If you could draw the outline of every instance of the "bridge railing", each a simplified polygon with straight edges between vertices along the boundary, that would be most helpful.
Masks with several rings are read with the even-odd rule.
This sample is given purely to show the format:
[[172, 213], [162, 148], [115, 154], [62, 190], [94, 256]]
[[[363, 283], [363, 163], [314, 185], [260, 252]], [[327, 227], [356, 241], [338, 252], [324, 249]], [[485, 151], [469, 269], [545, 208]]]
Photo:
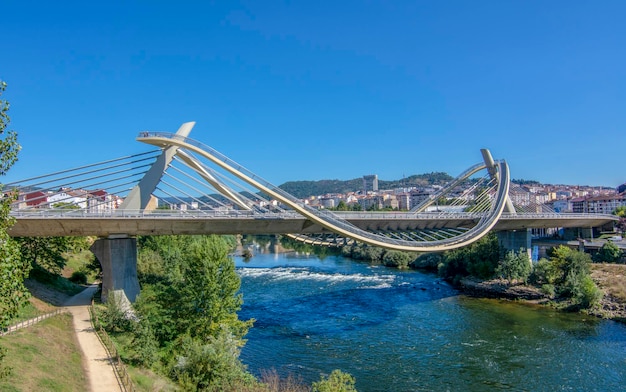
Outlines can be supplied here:
[[[261, 211], [226, 210], [154, 210], [150, 211], [142, 210], [115, 210], [99, 211], [52, 209], [30, 209], [26, 210], [12, 210], [11, 215], [17, 218], [111, 218], [174, 219], [184, 218], [195, 219], [203, 218], [216, 219], [303, 219], [302, 215], [294, 211], [271, 212]], [[478, 220], [485, 216], [485, 213], [459, 212], [423, 212], [419, 213], [387, 211], [383, 212], [329, 211], [335, 217], [344, 220], [356, 220], [360, 219], [369, 220], [438, 220], [453, 219]], [[590, 219], [597, 218], [601, 219], [618, 220], [614, 215], [606, 214], [574, 213], [547, 213], [532, 213], [502, 214], [501, 219], [510, 220], [537, 219], [564, 219], [568, 220], [575, 219]], [[319, 212], [328, 210], [315, 210]]]

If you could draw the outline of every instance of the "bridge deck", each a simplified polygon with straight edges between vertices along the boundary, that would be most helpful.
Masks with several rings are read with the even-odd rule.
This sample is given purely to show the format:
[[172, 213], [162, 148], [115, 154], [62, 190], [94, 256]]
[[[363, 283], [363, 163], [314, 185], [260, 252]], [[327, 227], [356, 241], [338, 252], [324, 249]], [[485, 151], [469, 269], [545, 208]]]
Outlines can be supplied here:
[[[29, 236], [95, 236], [104, 237], [122, 235], [225, 234], [305, 234], [328, 233], [329, 230], [297, 214], [258, 215], [234, 213], [161, 213], [126, 212], [110, 216], [96, 216], [89, 214], [71, 214], [55, 215], [42, 213], [34, 214], [16, 215], [16, 224], [9, 230], [9, 234], [14, 237]], [[405, 231], [449, 228], [472, 227], [481, 217], [477, 215], [467, 214], [446, 215], [437, 214], [377, 213], [344, 213], [339, 215], [352, 224], [363, 230], [376, 231]], [[526, 214], [522, 215], [502, 215], [493, 230], [520, 230], [530, 228], [580, 227], [600, 227], [611, 223], [618, 218], [607, 215], [585, 214]]]

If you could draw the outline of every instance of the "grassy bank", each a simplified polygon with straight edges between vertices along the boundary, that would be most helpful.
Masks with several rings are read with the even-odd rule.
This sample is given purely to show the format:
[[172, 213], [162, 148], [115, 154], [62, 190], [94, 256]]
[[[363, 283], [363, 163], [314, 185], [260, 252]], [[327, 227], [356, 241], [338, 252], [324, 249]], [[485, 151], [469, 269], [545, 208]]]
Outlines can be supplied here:
[[5, 379], [0, 380], [0, 390], [5, 392], [20, 391], [85, 391], [88, 383], [83, 370], [81, 352], [72, 324], [72, 316], [68, 314], [63, 314], [45, 320], [34, 326], [26, 328], [4, 337], [0, 340], [0, 344], [7, 349], [6, 363], [13, 369], [11, 374]]

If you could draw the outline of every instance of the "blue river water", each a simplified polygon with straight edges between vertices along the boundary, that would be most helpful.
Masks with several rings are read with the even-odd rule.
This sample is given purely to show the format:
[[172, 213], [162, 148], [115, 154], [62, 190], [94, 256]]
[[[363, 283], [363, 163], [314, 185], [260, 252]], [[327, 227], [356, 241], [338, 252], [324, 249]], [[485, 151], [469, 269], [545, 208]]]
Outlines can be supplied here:
[[324, 257], [289, 254], [257, 254], [247, 262], [240, 258], [234, 259], [242, 281], [243, 307], [239, 314], [241, 319], [255, 318], [256, 322], [248, 334], [241, 358], [251, 372], [259, 376], [263, 370], [274, 369], [283, 376], [294, 375], [309, 384], [336, 368], [355, 376], [357, 389], [362, 392], [375, 391], [626, 391], [626, 325], [577, 314], [569, 314], [514, 302], [471, 298], [464, 296], [434, 275], [413, 271], [401, 271], [354, 261], [336, 256]]

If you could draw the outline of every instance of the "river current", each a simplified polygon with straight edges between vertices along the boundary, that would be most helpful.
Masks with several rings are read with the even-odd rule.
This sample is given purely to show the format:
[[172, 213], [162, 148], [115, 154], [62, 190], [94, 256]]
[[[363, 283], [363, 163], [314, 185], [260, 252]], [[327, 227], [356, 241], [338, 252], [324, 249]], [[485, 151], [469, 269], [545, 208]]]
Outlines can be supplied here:
[[241, 319], [255, 318], [256, 322], [248, 334], [241, 358], [251, 372], [259, 376], [263, 370], [275, 369], [283, 376], [290, 374], [301, 377], [308, 384], [337, 369], [354, 375], [359, 392], [381, 391], [626, 391], [626, 325], [577, 314], [569, 314], [513, 302], [471, 298], [464, 296], [436, 276], [415, 271], [399, 271], [334, 256], [324, 257], [290, 254], [257, 254], [247, 262], [240, 258], [234, 258], [242, 281], [243, 307], [239, 314]]

